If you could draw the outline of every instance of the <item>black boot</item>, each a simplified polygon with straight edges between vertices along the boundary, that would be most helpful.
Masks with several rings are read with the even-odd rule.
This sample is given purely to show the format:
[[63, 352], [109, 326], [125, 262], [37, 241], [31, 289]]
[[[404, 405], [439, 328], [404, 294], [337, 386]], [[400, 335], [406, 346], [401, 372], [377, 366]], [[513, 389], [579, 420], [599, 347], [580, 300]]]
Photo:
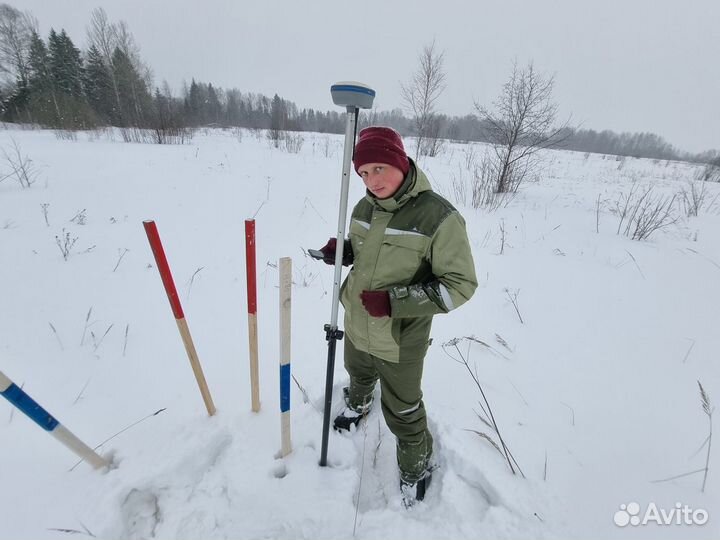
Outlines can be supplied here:
[[343, 396], [345, 403], [345, 407], [337, 417], [333, 420], [333, 428], [337, 431], [351, 431], [351, 425], [357, 427], [361, 420], [366, 417], [370, 410], [372, 403], [372, 395], [370, 401], [359, 408], [351, 408], [349, 401], [349, 391], [348, 387], [343, 387]]
[[427, 470], [422, 478], [415, 482], [407, 482], [400, 478], [400, 488], [403, 506], [408, 509], [418, 501], [422, 501], [425, 497], [426, 492], [430, 485], [432, 477], [432, 470]]

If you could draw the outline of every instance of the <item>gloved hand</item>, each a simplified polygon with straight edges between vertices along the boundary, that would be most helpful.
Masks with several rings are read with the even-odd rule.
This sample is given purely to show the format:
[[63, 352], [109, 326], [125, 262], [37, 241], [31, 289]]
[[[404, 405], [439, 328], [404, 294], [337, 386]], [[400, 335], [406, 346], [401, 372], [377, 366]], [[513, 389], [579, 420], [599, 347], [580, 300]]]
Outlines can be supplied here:
[[391, 313], [391, 308], [390, 299], [388, 291], [370, 291], [364, 290], [360, 295], [361, 301], [367, 312], [374, 317], [389, 317]]
[[[323, 260], [327, 265], [335, 265], [335, 257], [337, 245], [337, 241], [334, 237], [329, 239], [325, 246], [320, 249], [324, 256]], [[352, 249], [351, 242], [346, 240], [343, 247], [343, 255], [342, 262], [343, 266], [349, 266], [353, 264], [354, 256]]]

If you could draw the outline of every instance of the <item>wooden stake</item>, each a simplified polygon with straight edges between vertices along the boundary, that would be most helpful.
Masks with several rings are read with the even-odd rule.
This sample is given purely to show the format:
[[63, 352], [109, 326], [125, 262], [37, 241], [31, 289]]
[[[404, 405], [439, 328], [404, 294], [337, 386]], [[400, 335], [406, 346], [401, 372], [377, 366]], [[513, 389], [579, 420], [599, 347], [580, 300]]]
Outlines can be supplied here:
[[191, 366], [198, 385], [209, 416], [214, 415], [216, 411], [200, 362], [186, 321], [183, 317], [182, 319], [176, 319], [177, 326], [188, 355]]
[[187, 325], [179, 298], [155, 222], [147, 219], [143, 224], [167, 295], [194, 374], [209, 416], [213, 416], [216, 410], [211, 396]]
[[280, 258], [279, 265], [280, 287], [279, 301], [280, 315], [280, 393], [281, 427], [281, 456], [285, 457], [292, 451], [291, 442], [290, 411], [290, 387], [291, 333], [291, 297], [292, 275], [292, 261], [290, 257]]
[[25, 391], [14, 383], [0, 371], [0, 394], [43, 429], [71, 450], [79, 457], [96, 469], [109, 466], [109, 462], [84, 443], [32, 399]]
[[254, 412], [260, 412], [258, 352], [257, 308], [256, 252], [255, 249], [256, 242], [255, 231], [255, 219], [245, 220], [246, 254], [246, 272], [247, 290], [249, 347], [250, 361], [251, 401], [251, 410]]

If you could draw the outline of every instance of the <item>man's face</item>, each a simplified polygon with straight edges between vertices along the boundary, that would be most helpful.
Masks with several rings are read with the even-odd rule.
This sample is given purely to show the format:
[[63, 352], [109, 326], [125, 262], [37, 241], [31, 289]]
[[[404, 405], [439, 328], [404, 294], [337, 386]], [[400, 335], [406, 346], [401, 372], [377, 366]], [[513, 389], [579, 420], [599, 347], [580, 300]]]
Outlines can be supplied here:
[[362, 178], [367, 189], [375, 196], [379, 199], [385, 199], [393, 196], [401, 186], [404, 180], [403, 172], [399, 169], [389, 164], [377, 163], [367, 163], [358, 168], [358, 172]]

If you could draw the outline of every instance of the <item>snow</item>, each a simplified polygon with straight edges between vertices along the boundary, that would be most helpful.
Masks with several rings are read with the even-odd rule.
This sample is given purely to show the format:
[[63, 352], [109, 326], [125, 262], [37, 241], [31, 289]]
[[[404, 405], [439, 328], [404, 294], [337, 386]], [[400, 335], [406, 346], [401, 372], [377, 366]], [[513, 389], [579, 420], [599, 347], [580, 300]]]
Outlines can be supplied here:
[[[0, 146], [10, 150], [14, 140], [38, 172], [36, 184], [25, 190], [10, 177], [0, 184], [0, 369], [91, 447], [163, 408], [99, 448], [116, 463], [107, 473], [94, 471], [71, 453], [3, 400], [0, 404], [0, 539], [58, 538], [60, 529], [86, 530], [100, 538], [623, 538], [718, 538], [720, 444], [713, 444], [707, 486], [701, 493], [702, 473], [656, 484], [652, 482], [705, 467], [707, 419], [701, 408], [698, 379], [715, 404], [720, 400], [718, 309], [720, 302], [720, 201], [640, 242], [616, 234], [618, 218], [610, 209], [634, 182], [671, 196], [685, 187], [698, 169], [692, 164], [555, 151], [545, 153], [542, 174], [506, 206], [492, 212], [457, 204], [466, 219], [480, 283], [473, 300], [449, 315], [436, 317], [423, 385], [439, 466], [426, 500], [407, 512], [400, 505], [393, 439], [376, 406], [365, 426], [352, 435], [330, 434], [329, 468], [318, 467], [327, 348], [322, 326], [329, 321], [333, 269], [304, 255], [303, 249], [321, 246], [336, 230], [343, 137], [308, 133], [300, 154], [282, 152], [250, 132], [210, 130], [199, 133], [189, 146], [126, 144], [115, 134], [59, 141], [51, 131], [7, 129], [0, 131]], [[278, 258], [293, 257], [292, 373], [309, 397], [291, 387], [293, 454], [280, 460], [278, 368]], [[143, 219], [156, 221], [218, 414], [207, 416], [142, 227]], [[261, 413], [250, 412], [243, 220], [257, 219]], [[672, 510], [676, 502], [709, 512], [707, 524], [615, 526], [612, 515], [630, 501]], [[485, 147], [454, 144], [421, 164], [438, 191], [452, 197], [451, 177], [463, 174], [470, 150], [480, 156]], [[478, 375], [505, 441], [527, 478], [512, 474], [502, 456], [473, 430], [493, 434], [476, 416], [482, 396], [457, 355], [461, 352]], [[54, 240], [63, 229], [78, 239], [65, 262]], [[335, 402], [346, 380], [340, 348], [335, 371]], [[361, 181], [353, 176], [351, 204], [364, 194]], [[720, 193], [720, 184], [708, 185], [709, 202]], [[68, 221], [85, 208], [86, 224]], [[40, 205], [48, 204], [48, 227]], [[598, 196], [602, 206], [596, 231]]]

